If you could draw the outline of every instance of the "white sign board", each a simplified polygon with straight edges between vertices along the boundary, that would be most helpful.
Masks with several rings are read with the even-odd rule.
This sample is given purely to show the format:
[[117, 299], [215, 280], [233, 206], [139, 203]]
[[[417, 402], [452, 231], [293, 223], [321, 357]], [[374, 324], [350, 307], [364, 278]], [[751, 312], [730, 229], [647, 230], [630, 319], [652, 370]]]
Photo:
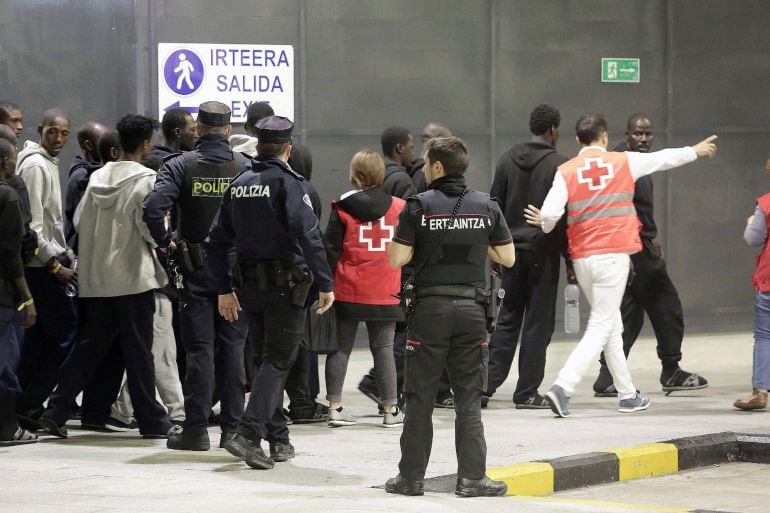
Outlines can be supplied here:
[[189, 111], [196, 117], [199, 104], [208, 101], [218, 101], [230, 106], [232, 111], [231, 122], [236, 123], [245, 122], [248, 106], [252, 103], [259, 101], [269, 102], [276, 114], [294, 120], [294, 82], [295, 66], [292, 45], [202, 44], [159, 43], [158, 48], [159, 120], [168, 109], [180, 107]]

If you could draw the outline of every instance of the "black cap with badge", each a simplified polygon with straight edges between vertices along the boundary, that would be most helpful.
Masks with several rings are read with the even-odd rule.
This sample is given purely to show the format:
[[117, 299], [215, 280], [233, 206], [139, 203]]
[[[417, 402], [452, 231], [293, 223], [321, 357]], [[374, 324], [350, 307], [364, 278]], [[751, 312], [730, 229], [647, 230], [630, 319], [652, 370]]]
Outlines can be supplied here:
[[269, 116], [259, 120], [255, 125], [258, 139], [260, 143], [273, 143], [278, 144], [291, 142], [294, 125], [290, 119], [280, 116]]
[[201, 104], [200, 103], [197, 121], [202, 124], [213, 127], [222, 127], [230, 124], [231, 112], [230, 108], [226, 105], [220, 102], [214, 101], [208, 101]]

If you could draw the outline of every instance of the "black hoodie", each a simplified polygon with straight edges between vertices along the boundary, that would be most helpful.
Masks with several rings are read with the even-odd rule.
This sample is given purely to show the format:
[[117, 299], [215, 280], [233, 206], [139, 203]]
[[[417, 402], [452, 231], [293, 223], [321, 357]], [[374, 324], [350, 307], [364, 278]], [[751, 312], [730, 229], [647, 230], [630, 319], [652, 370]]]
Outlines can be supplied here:
[[566, 243], [563, 219], [555, 230], [545, 235], [539, 227], [527, 224], [522, 211], [530, 204], [540, 208], [552, 185], [557, 168], [568, 159], [558, 154], [553, 146], [540, 142], [528, 142], [516, 145], [501, 156], [497, 164], [490, 195], [498, 200], [512, 235], [514, 244], [517, 249], [560, 252]]

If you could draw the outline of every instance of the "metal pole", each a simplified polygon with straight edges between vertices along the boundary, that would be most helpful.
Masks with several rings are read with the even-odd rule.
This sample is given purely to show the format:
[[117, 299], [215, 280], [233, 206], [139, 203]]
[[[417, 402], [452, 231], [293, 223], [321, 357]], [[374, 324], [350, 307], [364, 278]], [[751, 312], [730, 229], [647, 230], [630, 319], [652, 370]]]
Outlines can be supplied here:
[[307, 101], [307, 80], [306, 65], [307, 61], [306, 57], [307, 51], [307, 0], [299, 0], [299, 15], [298, 46], [299, 60], [298, 64], [299, 74], [299, 96], [297, 109], [295, 111], [295, 122], [299, 123], [300, 131], [300, 139], [303, 144], [307, 144], [307, 117], [306, 113]]
[[494, 164], [497, 156], [496, 139], [497, 134], [496, 127], [496, 100], [497, 94], [496, 79], [497, 57], [497, 0], [490, 0], [489, 7], [489, 41], [490, 57], [489, 61], [490, 65], [489, 76], [489, 122], [490, 156], [490, 175], [492, 180], [494, 177]]

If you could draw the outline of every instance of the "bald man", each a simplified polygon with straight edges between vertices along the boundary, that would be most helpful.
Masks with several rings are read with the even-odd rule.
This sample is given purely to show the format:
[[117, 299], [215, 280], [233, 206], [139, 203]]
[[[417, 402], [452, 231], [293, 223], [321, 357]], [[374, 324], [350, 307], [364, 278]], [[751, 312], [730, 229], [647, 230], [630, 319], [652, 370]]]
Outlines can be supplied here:
[[[407, 169], [410, 176], [418, 193], [424, 192], [427, 188], [425, 177], [422, 171], [424, 164], [424, 158], [418, 157]], [[429, 122], [423, 129], [421, 133], [421, 141], [423, 145], [429, 140], [436, 137], [448, 137], [453, 135], [447, 127], [436, 122]]]
[[73, 221], [75, 211], [84, 193], [91, 174], [102, 166], [98, 150], [98, 140], [110, 129], [97, 121], [90, 121], [81, 126], [77, 133], [77, 139], [82, 155], [75, 156], [70, 167], [65, 195], [64, 210], [64, 224], [65, 238], [69, 246], [76, 248], [76, 232]]

